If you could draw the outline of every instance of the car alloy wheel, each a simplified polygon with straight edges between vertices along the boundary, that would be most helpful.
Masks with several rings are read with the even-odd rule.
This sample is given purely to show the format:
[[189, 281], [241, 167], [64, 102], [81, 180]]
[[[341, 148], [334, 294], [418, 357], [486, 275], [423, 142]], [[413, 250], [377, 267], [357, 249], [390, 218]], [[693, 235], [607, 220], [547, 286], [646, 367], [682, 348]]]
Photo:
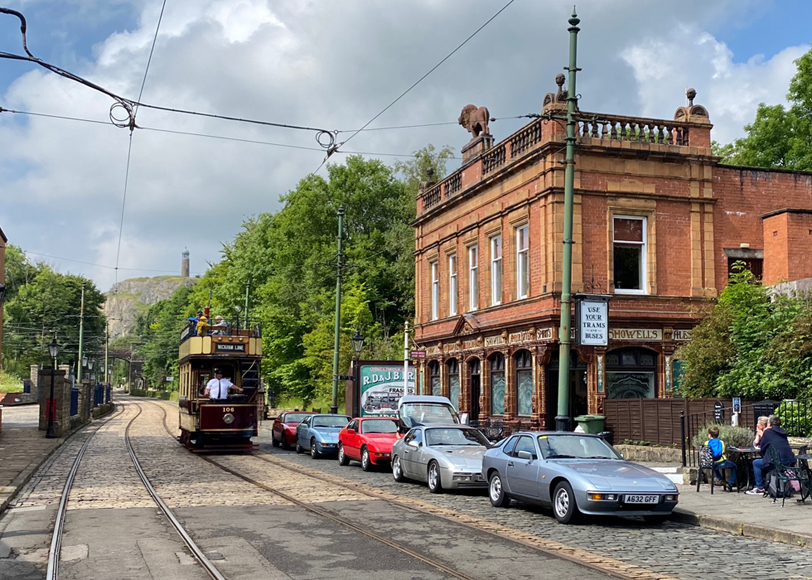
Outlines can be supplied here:
[[279, 447], [280, 443], [276, 438], [274, 434], [272, 432], [272, 446], [275, 447]]
[[494, 507], [505, 507], [510, 503], [510, 499], [504, 491], [504, 490], [499, 472], [494, 472], [491, 476], [489, 484], [489, 499]]
[[284, 430], [281, 434], [280, 443], [282, 449], [285, 450], [289, 450], [291, 446], [288, 444], [287, 440], [287, 436]]
[[401, 460], [399, 456], [395, 455], [392, 461], [392, 469], [393, 477], [396, 482], [403, 482], [405, 479], [402, 469]]
[[372, 467], [368, 449], [365, 446], [362, 450], [361, 461], [362, 471], [370, 471]]
[[298, 439], [295, 448], [295, 450], [297, 454], [301, 454], [304, 452], [304, 448], [299, 444]]
[[562, 481], [556, 487], [554, 492], [553, 507], [553, 511], [557, 521], [564, 524], [575, 523], [578, 518], [580, 513], [576, 503], [572, 488], [568, 482]]
[[310, 446], [310, 452], [311, 456], [313, 459], [317, 459], [320, 455], [317, 449], [316, 445], [316, 441], [315, 439], [311, 439]]
[[438, 464], [434, 460], [429, 464], [428, 473], [428, 484], [429, 490], [433, 493], [440, 493], [443, 491]]
[[338, 462], [340, 466], [345, 466], [349, 464], [349, 460], [346, 455], [343, 445], [339, 443], [338, 456]]

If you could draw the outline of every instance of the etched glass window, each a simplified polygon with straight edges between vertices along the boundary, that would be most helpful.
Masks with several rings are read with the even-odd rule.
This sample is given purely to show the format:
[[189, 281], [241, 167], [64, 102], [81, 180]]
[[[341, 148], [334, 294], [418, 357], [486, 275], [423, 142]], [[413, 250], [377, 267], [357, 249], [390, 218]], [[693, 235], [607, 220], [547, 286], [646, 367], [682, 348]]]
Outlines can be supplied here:
[[439, 363], [435, 361], [429, 362], [429, 373], [430, 381], [431, 395], [436, 396], [442, 396], [442, 391], [440, 377], [440, 372]]
[[529, 351], [523, 350], [516, 354], [516, 374], [517, 396], [517, 415], [528, 416], [532, 414], [532, 401], [533, 391], [532, 368], [532, 357]]
[[459, 408], [460, 382], [459, 365], [457, 359], [450, 359], [447, 363], [449, 382], [449, 398], [452, 404], [455, 408]]
[[491, 415], [503, 415], [505, 411], [504, 398], [505, 400], [505, 367], [503, 355], [497, 353], [491, 357], [490, 361], [491, 381]]
[[606, 390], [607, 398], [612, 399], [650, 398], [656, 397], [656, 353], [645, 349], [629, 347], [607, 353], [606, 362]]

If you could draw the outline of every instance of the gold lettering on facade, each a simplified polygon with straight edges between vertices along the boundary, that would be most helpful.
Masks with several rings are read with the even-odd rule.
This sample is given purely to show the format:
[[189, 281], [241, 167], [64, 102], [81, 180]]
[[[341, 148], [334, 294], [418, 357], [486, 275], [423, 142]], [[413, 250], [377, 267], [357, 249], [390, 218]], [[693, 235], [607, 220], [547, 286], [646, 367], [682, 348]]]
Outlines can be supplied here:
[[511, 344], [515, 344], [529, 342], [533, 341], [533, 334], [529, 331], [522, 331], [518, 332], [509, 334], [508, 342]]
[[610, 328], [609, 333], [609, 339], [614, 340], [641, 341], [662, 341], [662, 329], [634, 329]]
[[506, 343], [505, 337], [501, 335], [497, 335], [495, 336], [485, 337], [484, 341], [485, 347], [489, 347], [505, 345]]
[[553, 328], [543, 328], [537, 330], [536, 335], [536, 340], [541, 341], [547, 341], [552, 340], [553, 336]]
[[690, 340], [690, 335], [691, 331], [683, 329], [674, 329], [673, 334], [673, 341], [686, 341]]

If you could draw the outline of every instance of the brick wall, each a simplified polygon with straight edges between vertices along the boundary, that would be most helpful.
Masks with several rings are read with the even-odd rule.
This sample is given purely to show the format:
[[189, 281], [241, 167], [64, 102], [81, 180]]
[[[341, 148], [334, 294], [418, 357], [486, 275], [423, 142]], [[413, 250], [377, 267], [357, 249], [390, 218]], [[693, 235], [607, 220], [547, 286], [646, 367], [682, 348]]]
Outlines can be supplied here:
[[764, 272], [763, 279], [766, 284], [773, 285], [786, 280], [793, 281], [812, 277], [812, 212], [800, 210], [788, 210], [763, 217], [764, 256]]

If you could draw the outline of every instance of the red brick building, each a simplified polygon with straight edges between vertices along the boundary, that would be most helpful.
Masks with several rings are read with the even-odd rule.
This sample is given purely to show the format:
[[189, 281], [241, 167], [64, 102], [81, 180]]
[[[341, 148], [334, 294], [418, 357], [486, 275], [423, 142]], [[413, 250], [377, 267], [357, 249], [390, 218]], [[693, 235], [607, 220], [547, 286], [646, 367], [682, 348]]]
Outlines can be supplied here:
[[[673, 120], [595, 114], [595, 121], [580, 123], [575, 170], [573, 292], [609, 294], [609, 347], [575, 347], [571, 367], [571, 414], [602, 411], [604, 398], [671, 397], [680, 377], [674, 352], [700, 318], [702, 310], [725, 286], [732, 263], [742, 260], [768, 284], [812, 276], [812, 173], [721, 166], [711, 152], [711, 124], [707, 110], [690, 99], [687, 106], [678, 108]], [[557, 408], [558, 336], [564, 208], [564, 124], [537, 119], [497, 144], [490, 135], [480, 135], [463, 148], [463, 166], [440, 182], [422, 183], [416, 206], [416, 341], [428, 354], [419, 367], [420, 392], [445, 395], [471, 416], [552, 428]], [[566, 109], [560, 90], [545, 97], [544, 111]]]

